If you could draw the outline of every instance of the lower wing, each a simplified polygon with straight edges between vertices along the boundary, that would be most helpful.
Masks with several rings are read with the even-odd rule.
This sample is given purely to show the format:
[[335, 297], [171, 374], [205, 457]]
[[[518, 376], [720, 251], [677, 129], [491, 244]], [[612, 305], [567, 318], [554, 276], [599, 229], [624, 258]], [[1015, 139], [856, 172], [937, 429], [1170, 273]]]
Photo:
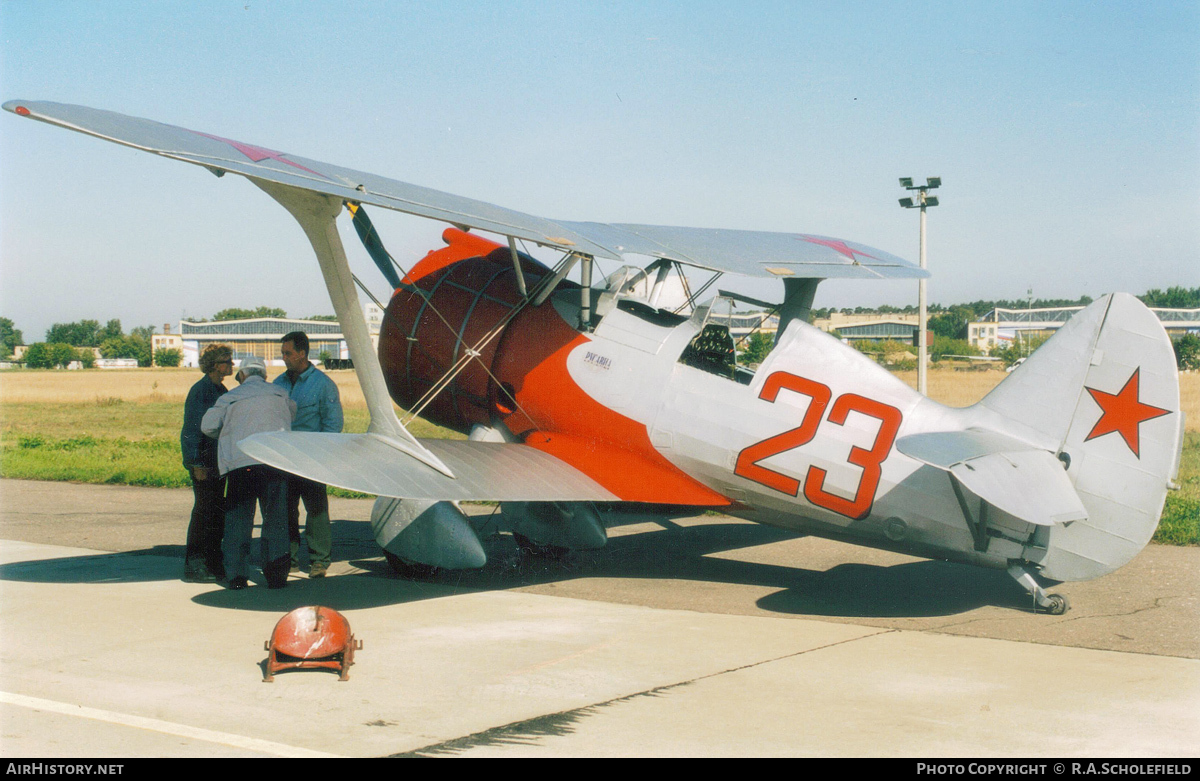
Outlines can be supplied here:
[[303, 432], [274, 432], [254, 435], [237, 443], [241, 451], [265, 464], [322, 483], [375, 495], [429, 500], [558, 501], [615, 501], [620, 499], [580, 471], [549, 454], [523, 444], [449, 440], [420, 440], [456, 475], [453, 479], [397, 450], [383, 438], [373, 434], [342, 434]]

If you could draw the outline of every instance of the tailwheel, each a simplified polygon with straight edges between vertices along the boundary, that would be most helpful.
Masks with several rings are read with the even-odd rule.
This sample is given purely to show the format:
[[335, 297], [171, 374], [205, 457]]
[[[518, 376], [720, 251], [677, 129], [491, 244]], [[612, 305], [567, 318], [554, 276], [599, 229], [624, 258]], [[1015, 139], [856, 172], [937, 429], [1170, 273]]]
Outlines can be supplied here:
[[1049, 594], [1047, 599], [1049, 604], [1044, 606], [1047, 613], [1051, 615], [1063, 615], [1069, 608], [1069, 602], [1065, 596], [1058, 594]]
[[1014, 561], [1009, 566], [1008, 573], [1023, 587], [1033, 600], [1033, 612], [1044, 612], [1050, 615], [1062, 615], [1070, 608], [1067, 598], [1060, 594], [1048, 594], [1036, 580], [1029, 566], [1022, 562]]
[[442, 571], [439, 567], [406, 560], [390, 552], [385, 549], [383, 552], [392, 573], [401, 578], [412, 580], [428, 580], [436, 577]]

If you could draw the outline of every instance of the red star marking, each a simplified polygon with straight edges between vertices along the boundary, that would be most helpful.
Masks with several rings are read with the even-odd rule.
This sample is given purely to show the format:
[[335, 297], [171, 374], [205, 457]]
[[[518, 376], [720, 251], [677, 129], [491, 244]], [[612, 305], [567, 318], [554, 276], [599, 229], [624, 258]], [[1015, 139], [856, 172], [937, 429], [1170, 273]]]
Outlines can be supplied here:
[[855, 255], [861, 255], [868, 258], [877, 259], [867, 253], [853, 249], [846, 245], [844, 241], [833, 239], [825, 239], [809, 236], [799, 236], [798, 239], [812, 243], [826, 246], [834, 250], [853, 261], [857, 262]]
[[327, 179], [324, 175], [299, 164], [284, 158], [283, 153], [208, 134], [192, 131], [204, 137], [224, 142], [235, 148], [253, 162], [259, 162], [265, 159], [271, 159], [290, 166], [309, 172]]
[[1114, 432], [1119, 433], [1133, 453], [1140, 458], [1139, 426], [1141, 422], [1170, 414], [1168, 410], [1141, 403], [1139, 399], [1139, 367], [1133, 373], [1122, 389], [1116, 394], [1111, 394], [1088, 387], [1085, 388], [1102, 410], [1102, 414], [1085, 440], [1086, 441]]

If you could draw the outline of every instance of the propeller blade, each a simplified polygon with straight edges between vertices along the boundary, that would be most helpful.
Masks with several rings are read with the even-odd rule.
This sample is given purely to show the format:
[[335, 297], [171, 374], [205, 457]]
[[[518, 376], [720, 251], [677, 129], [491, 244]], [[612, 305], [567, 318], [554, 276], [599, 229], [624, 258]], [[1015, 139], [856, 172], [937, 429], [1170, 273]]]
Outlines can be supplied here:
[[353, 216], [353, 224], [362, 242], [364, 247], [394, 291], [401, 286], [401, 281], [394, 266], [390, 255], [385, 248], [376, 230], [361, 204], [347, 203], [347, 207]]

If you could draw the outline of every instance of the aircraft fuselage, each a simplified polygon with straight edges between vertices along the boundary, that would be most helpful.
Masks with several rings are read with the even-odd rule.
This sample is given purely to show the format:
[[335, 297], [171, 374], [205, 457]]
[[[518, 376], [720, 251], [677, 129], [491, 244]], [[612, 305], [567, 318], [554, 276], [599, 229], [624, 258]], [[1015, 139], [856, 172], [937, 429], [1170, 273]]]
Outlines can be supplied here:
[[[584, 472], [625, 501], [716, 508], [735, 516], [788, 529], [850, 539], [859, 543], [1001, 568], [1011, 559], [1035, 557], [1046, 539], [1033, 524], [993, 517], [993, 531], [983, 552], [969, 529], [946, 475], [896, 451], [894, 442], [906, 433], [967, 424], [963, 413], [929, 401], [859, 353], [806, 324], [795, 322], [754, 374], [694, 345], [705, 328], [706, 309], [689, 319], [633, 302], [618, 302], [599, 316], [593, 332], [579, 329], [579, 286], [566, 284], [542, 306], [521, 308], [509, 249], [450, 228], [447, 248], [428, 254], [404, 281], [424, 291], [396, 290], [381, 333], [380, 358], [394, 400], [406, 409], [418, 404], [470, 350], [478, 351], [420, 413], [432, 421], [467, 434], [477, 426], [501, 429], [506, 437], [548, 452]], [[532, 289], [548, 272], [543, 266], [525, 263], [526, 285]]]

